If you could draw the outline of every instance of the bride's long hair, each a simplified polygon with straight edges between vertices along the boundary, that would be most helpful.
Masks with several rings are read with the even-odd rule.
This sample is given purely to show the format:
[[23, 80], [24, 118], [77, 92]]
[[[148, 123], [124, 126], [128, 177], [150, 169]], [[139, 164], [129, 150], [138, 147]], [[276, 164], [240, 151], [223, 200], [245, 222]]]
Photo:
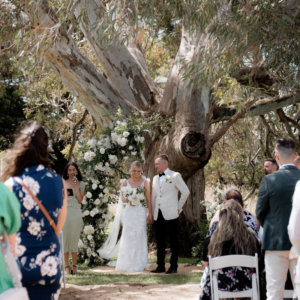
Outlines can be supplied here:
[[256, 238], [254, 234], [248, 229], [244, 223], [244, 214], [241, 205], [234, 200], [227, 200], [220, 209], [219, 216], [219, 223], [215, 232], [212, 234], [208, 249], [208, 254], [214, 257], [221, 256], [224, 243], [231, 240], [233, 241], [231, 249], [234, 247], [236, 252], [245, 255], [252, 255], [255, 249], [256, 252]]

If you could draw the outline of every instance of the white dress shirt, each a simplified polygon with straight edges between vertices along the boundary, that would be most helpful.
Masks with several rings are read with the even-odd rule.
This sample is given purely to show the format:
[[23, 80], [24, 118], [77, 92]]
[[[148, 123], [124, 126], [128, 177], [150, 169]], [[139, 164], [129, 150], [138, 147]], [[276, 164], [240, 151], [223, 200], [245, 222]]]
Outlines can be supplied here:
[[165, 175], [163, 175], [159, 177], [160, 181], [160, 185], [162, 185], [162, 183], [166, 175], [167, 174], [165, 173], [169, 171], [169, 168], [168, 168], [163, 172]]

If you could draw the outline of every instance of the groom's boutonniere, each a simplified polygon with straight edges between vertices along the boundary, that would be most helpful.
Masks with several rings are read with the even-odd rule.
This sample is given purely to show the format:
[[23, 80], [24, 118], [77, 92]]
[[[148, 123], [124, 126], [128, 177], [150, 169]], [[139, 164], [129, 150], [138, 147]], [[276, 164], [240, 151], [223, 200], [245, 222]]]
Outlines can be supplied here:
[[166, 178], [166, 182], [171, 179], [171, 176], [167, 175], [166, 174], [165, 180]]

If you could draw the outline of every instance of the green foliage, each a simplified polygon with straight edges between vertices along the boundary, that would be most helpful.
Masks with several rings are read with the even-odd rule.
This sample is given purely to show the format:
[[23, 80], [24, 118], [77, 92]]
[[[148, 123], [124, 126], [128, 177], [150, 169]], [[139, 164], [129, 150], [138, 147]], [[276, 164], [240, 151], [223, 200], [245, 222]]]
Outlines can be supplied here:
[[25, 120], [25, 116], [23, 110], [25, 106], [25, 103], [19, 89], [19, 85], [10, 78], [5, 74], [1, 73], [1, 77], [3, 77], [4, 83], [1, 89], [2, 91], [0, 98], [0, 152], [10, 147], [14, 140], [14, 134], [21, 122]]

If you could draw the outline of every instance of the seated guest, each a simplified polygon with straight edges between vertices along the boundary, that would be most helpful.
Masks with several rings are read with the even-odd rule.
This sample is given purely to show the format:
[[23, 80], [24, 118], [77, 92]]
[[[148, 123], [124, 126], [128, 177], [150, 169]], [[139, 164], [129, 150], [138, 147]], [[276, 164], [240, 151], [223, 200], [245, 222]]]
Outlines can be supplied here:
[[[244, 207], [244, 204], [242, 196], [238, 189], [234, 187], [231, 187], [223, 192], [222, 195], [225, 204], [227, 200], [234, 200], [238, 203], [239, 203], [242, 208]], [[259, 224], [255, 217], [249, 212], [245, 210], [243, 210], [244, 218], [244, 222], [248, 229], [250, 230], [258, 236]], [[215, 214], [210, 223], [210, 228], [207, 237], [209, 236], [216, 230], [219, 219], [219, 209]]]
[[[29, 121], [23, 125], [19, 134], [14, 143], [13, 149], [11, 150], [4, 176], [7, 180], [5, 184], [13, 191], [19, 201], [22, 224], [16, 239], [16, 254], [19, 258], [20, 268], [22, 275], [22, 284], [27, 289], [30, 300], [47, 300], [58, 299], [60, 291], [60, 280], [61, 276], [59, 255], [60, 251], [60, 246], [57, 234], [62, 230], [66, 218], [67, 208], [67, 192], [64, 187], [62, 178], [49, 170], [48, 147], [49, 139], [47, 134], [43, 127], [36, 121]], [[50, 216], [52, 220], [48, 221], [44, 213], [32, 196], [30, 195], [29, 191], [38, 198]], [[55, 232], [52, 226], [53, 222], [56, 225]]]
[[[244, 216], [242, 208], [235, 200], [228, 200], [221, 206], [219, 213], [219, 224], [213, 234], [205, 240], [203, 247], [203, 264], [208, 267], [208, 255], [211, 255], [212, 258], [221, 256], [234, 255], [247, 255], [254, 256], [257, 252], [259, 257], [261, 255], [260, 244], [254, 233], [250, 231], [244, 223]], [[219, 289], [225, 291], [243, 291], [252, 287], [252, 279], [253, 269], [243, 268], [236, 266], [214, 271], [217, 275]], [[200, 300], [206, 300], [211, 299], [210, 276], [208, 275], [205, 282], [204, 287], [200, 296]]]

